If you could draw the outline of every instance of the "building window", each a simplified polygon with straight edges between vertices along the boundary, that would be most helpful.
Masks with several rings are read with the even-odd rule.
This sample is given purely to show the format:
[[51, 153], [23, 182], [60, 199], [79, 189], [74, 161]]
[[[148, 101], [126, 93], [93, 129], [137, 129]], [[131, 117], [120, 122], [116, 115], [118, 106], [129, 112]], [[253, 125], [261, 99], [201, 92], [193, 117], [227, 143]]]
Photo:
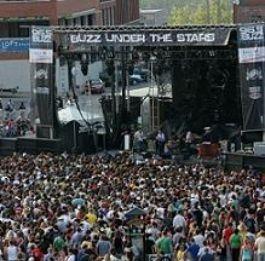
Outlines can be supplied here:
[[106, 11], [106, 23], [104, 24], [109, 25], [110, 23], [110, 17], [109, 8], [107, 8]]
[[93, 15], [88, 15], [87, 18], [87, 25], [93, 25], [94, 17]]
[[4, 23], [0, 22], [0, 38], [4, 38], [9, 36], [8, 33], [8, 27], [7, 23]]
[[109, 10], [109, 25], [113, 25], [113, 21], [112, 12], [112, 7], [110, 7]]
[[49, 25], [49, 21], [37, 20], [35, 21], [26, 21], [6, 22], [0, 22], [0, 38], [6, 38], [11, 37], [9, 38], [24, 37], [29, 37], [30, 27], [33, 25], [40, 25], [47, 26]]
[[102, 13], [102, 22], [104, 26], [105, 24], [105, 10], [103, 8]]
[[115, 24], [115, 6], [113, 6], [112, 9], [112, 13], [113, 25]]
[[61, 18], [58, 20], [58, 24], [62, 26], [66, 25], [66, 22], [67, 20], [63, 18]]
[[83, 26], [87, 24], [86, 21], [86, 16], [81, 16], [80, 18], [80, 22], [81, 26]]

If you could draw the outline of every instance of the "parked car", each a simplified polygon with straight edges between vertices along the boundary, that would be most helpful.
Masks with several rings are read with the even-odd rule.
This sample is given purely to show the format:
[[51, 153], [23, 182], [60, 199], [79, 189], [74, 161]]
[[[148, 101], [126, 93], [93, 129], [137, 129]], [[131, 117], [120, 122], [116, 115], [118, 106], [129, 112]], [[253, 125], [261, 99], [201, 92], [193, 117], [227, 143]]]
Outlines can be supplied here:
[[97, 80], [91, 80], [90, 83], [91, 90], [91, 94], [101, 94], [105, 92], [105, 87], [103, 81], [99, 79], [95, 79]]
[[111, 85], [111, 78], [108, 74], [106, 70], [105, 70], [99, 73], [99, 79], [103, 81], [104, 82], [104, 86], [106, 87], [110, 87]]
[[144, 82], [145, 81], [142, 77], [141, 75], [137, 74], [132, 74], [134, 75], [130, 75], [129, 78], [129, 84], [132, 85], [136, 85]]
[[147, 82], [148, 81], [150, 80], [150, 71], [146, 69], [144, 69], [140, 67], [135, 67], [133, 73], [133, 75], [140, 75], [143, 80]]
[[16, 94], [18, 91], [19, 87], [15, 87], [17, 88], [0, 88], [0, 93], [3, 93], [1, 94], [6, 93]]

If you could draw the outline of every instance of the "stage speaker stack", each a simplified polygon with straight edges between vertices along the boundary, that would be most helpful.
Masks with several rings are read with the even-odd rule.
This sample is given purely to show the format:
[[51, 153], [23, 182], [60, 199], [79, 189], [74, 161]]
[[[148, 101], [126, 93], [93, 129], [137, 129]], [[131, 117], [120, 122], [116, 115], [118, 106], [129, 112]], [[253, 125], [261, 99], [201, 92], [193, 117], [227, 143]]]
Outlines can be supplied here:
[[51, 139], [55, 138], [53, 136], [53, 128], [51, 126], [41, 125], [40, 124], [36, 126], [36, 137], [38, 138]]

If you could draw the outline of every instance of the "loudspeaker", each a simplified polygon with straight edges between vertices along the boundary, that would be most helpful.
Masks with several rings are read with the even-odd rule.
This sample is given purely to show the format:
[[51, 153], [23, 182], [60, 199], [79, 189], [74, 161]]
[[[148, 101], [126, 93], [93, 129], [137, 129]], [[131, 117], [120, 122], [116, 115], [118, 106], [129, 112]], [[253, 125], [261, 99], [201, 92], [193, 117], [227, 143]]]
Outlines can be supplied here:
[[49, 126], [39, 125], [37, 125], [36, 132], [36, 137], [38, 138], [53, 139], [53, 128]]

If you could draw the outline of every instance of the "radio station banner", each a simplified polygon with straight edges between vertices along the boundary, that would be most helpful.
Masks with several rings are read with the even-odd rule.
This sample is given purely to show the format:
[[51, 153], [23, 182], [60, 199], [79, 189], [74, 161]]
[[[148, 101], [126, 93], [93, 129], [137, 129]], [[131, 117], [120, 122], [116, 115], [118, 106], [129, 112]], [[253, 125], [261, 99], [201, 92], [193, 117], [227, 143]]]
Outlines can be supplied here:
[[247, 24], [238, 26], [238, 44], [239, 48], [238, 52], [239, 58], [241, 93], [242, 104], [243, 122], [243, 130], [247, 131], [256, 130], [265, 130], [265, 124], [265, 87], [264, 75], [265, 65], [265, 28], [263, 24]]
[[231, 29], [229, 28], [214, 28], [196, 29], [190, 28], [192, 29], [171, 29], [159, 30], [131, 31], [133, 30], [118, 32], [120, 31], [100, 32], [91, 31], [83, 32], [77, 32], [69, 33], [64, 40], [65, 43], [70, 43], [70, 47], [74, 47], [92, 45], [101, 45], [112, 46], [123, 45], [140, 46], [144, 45], [149, 46], [160, 46], [164, 45], [169, 46], [179, 46], [183, 45], [198, 46], [222, 46], [227, 45], [230, 37]]
[[30, 51], [29, 60], [30, 58], [30, 63], [40, 63], [51, 64], [53, 61], [53, 52], [52, 50], [42, 49], [31, 49]]
[[0, 53], [6, 52], [19, 53], [27, 53], [29, 50], [29, 39], [27, 38], [10, 38], [8, 39], [0, 39]]
[[53, 126], [53, 97], [52, 93], [53, 89], [52, 82], [52, 74], [53, 52], [53, 37], [52, 30], [48, 27], [32, 27], [30, 40], [29, 59], [31, 66], [31, 77], [32, 91], [34, 95], [35, 101], [36, 116], [38, 117], [41, 125], [49, 126]]

